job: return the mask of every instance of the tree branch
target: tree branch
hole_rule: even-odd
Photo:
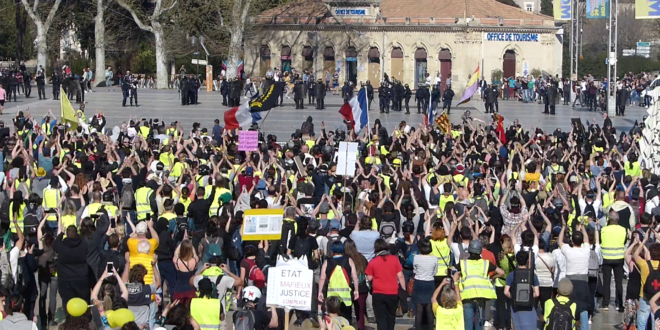
[[[44,25],[45,30],[48,31],[51,24],[58,9],[62,1],[63,0],[56,0],[53,5],[47,17],[46,21]]]
[[[251,6],[251,4],[253,0],[246,0],[244,5],[243,8],[243,12],[242,12],[240,24],[241,24],[241,29],[243,29]],[[234,0],[237,1],[239,0]]]
[[[35,0],[33,8],[33,11],[36,13],[37,12],[39,0]]]
[[[137,15],[136,11],[129,5],[122,0],[117,0],[117,3],[122,7],[128,11],[131,15],[133,19],[140,29],[153,33],[154,31],[153,27],[144,24]],[[27,0],[23,0],[21,1],[25,1]]]
[[[28,0],[21,0],[22,3],[29,17],[34,21],[36,25],[40,25],[41,23],[40,19],[36,16],[35,11],[32,9],[27,1]]]
[[[161,11],[161,14],[165,13],[171,10],[178,2],[178,0],[175,0],[170,6],[166,8]]]

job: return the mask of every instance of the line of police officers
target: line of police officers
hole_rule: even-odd
[[[243,84],[237,76],[231,81],[227,81],[227,77],[223,77],[220,86],[220,91],[223,97],[222,105],[232,107],[240,105],[240,96],[243,89]]]
[[[0,83],[7,92],[7,102],[11,102],[11,97],[13,96],[15,102],[17,102],[17,94],[22,86],[26,98],[31,98],[31,86],[32,76],[29,70],[27,70],[24,64],[21,63],[20,70],[12,70],[6,69],[0,72]],[[45,92],[45,74],[42,66],[36,73],[35,80],[37,84],[39,96],[39,99],[46,99]],[[59,88],[59,81],[58,83],[58,90]]]
[[[197,76],[190,74],[186,75],[183,75],[180,80],[180,86],[179,84],[182,105],[193,105],[198,104],[198,93],[201,86],[201,82]]]
[[[412,95],[412,92],[408,84],[402,85],[400,81],[395,80],[391,85],[388,81],[382,82],[378,89],[380,110],[381,113],[389,113],[391,105],[392,111],[403,111],[404,100],[405,106],[406,114],[410,114],[410,109],[409,102]],[[433,85],[431,92],[425,84],[419,84],[418,88],[415,92],[415,100],[417,104],[417,113],[426,114],[432,101],[433,108],[437,110],[439,101],[441,100],[440,89],[440,85]],[[443,107],[449,113],[451,107],[451,103],[455,94],[449,84],[442,95]],[[367,93],[369,94],[370,83],[367,81]],[[370,96],[370,100],[373,99],[373,88]]]

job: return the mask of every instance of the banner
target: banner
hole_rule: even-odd
[[[268,271],[268,291],[274,294],[268,294],[266,298],[266,305],[270,307],[276,307],[283,308],[287,311],[293,309],[303,311],[310,311],[312,303],[318,303],[317,297],[313,297],[313,289],[314,271],[307,268],[307,260],[304,256],[300,259],[292,259],[285,261],[279,255],[276,267],[270,267]]]
[[[61,115],[60,113],[62,123],[70,125],[69,130],[76,130],[78,126],[78,119],[74,110],[64,90],[60,86],[60,99]]]
[[[267,111],[274,107],[284,88],[284,82],[277,82],[272,84],[266,89],[262,95],[253,100],[249,104],[251,112],[258,112]]]
[[[586,0],[586,17],[593,19],[601,19],[605,18],[609,19],[610,11],[610,0]]]
[[[258,150],[258,137],[259,131],[248,131],[241,130],[239,133],[239,138],[238,151],[254,151]]]
[[[660,0],[635,0],[635,15],[636,19],[653,19],[660,18]]]
[[[242,229],[242,236],[244,241],[263,240],[279,240],[281,237],[283,217],[283,209],[253,209],[244,211],[244,219]]]
[[[553,5],[554,19],[557,21],[567,21],[572,19],[572,4],[573,0],[555,0]]]

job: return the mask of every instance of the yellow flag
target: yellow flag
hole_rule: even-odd
[[[62,87],[60,91],[61,99],[60,105],[61,109],[61,119],[62,123],[66,124],[70,124],[70,130],[75,130],[78,126],[78,120],[75,114],[75,112]]]

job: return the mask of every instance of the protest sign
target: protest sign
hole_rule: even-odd
[[[284,308],[287,310],[293,309],[303,311],[310,311],[312,302],[316,300],[313,296],[313,271],[307,268],[306,257],[304,261],[304,265],[300,263],[295,259],[289,262],[282,263],[278,259],[278,266],[269,268],[267,281],[269,293],[267,297],[266,305],[275,307]]]
[[[258,150],[258,131],[239,131],[239,140],[238,151],[254,151]]]
[[[356,165],[358,149],[358,143],[352,142],[340,142],[339,148],[337,153],[338,157],[337,164],[337,169],[336,174],[341,175],[354,176],[355,174]]]
[[[244,212],[242,231],[243,240],[279,240],[281,236],[283,216],[283,209],[251,209]]]

